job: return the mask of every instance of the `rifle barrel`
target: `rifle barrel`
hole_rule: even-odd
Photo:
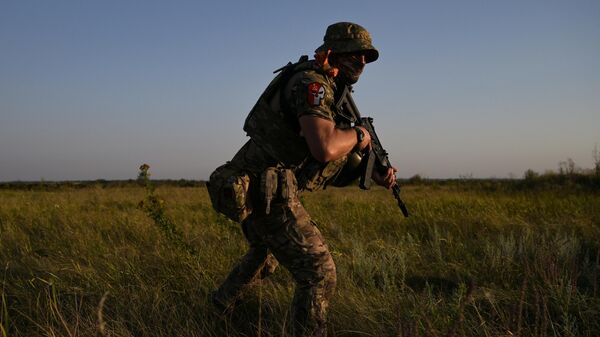
[[[392,188],[394,196],[397,201],[399,207],[404,216],[405,217],[409,217],[409,214],[406,206],[402,200],[400,196],[400,188],[397,184],[392,187]]]

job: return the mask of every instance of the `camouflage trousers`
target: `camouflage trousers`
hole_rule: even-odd
[[[225,306],[231,305],[241,293],[244,287],[256,277],[268,276],[277,267],[277,261],[291,272],[296,284],[292,308],[295,336],[326,336],[326,315],[329,302],[334,292],[336,283],[336,269],[331,255],[320,232],[298,199],[294,197],[290,202],[272,204],[269,214],[252,213],[243,223],[244,233],[250,245],[249,250],[235,266],[223,283],[215,293],[215,299]]]

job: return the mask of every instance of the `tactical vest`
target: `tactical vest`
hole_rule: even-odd
[[[308,61],[308,56],[303,56],[296,64],[289,63],[284,67],[274,72],[280,72],[270,83],[248,115],[244,124],[244,130],[251,139],[282,168],[292,169],[295,173],[300,189],[314,190],[325,186],[343,167],[346,162],[346,157],[325,163],[321,163],[313,158],[305,140],[299,133],[300,127],[296,116],[286,108],[285,87],[294,74],[308,70],[316,71],[325,75],[324,71],[316,66],[313,61]]]

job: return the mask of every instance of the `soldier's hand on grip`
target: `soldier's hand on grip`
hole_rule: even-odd
[[[375,171],[374,169],[372,179],[378,184],[387,188],[387,189],[391,189],[396,183],[396,177],[395,175],[397,171],[397,169],[393,167],[391,167],[386,170],[385,174],[383,174],[379,173],[376,169]]]

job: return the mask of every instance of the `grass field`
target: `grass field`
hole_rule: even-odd
[[[403,194],[413,216],[404,220],[388,190],[361,191],[354,187],[303,194],[304,204],[324,233],[338,267],[338,288],[330,310],[329,336],[599,336],[600,328],[600,194],[578,190],[487,190],[473,187],[422,185],[404,187]],[[206,296],[226,275],[233,263],[247,250],[240,227],[212,211],[205,187],[160,186],[155,192],[165,201],[166,214],[183,236],[183,244],[170,240],[137,205],[147,192],[140,186],[104,187],[98,185],[84,188],[59,188],[48,190],[0,189],[0,262],[2,285],[0,304],[0,336],[282,336],[288,329],[293,282],[285,269],[278,270],[270,279],[251,285],[242,304],[230,315],[221,318],[213,310]]]

